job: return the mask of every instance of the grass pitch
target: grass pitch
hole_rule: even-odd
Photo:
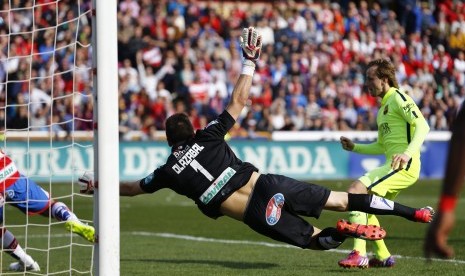
[[[319,251],[303,250],[277,242],[257,234],[241,223],[225,217],[220,218],[216,221],[203,216],[191,201],[168,190],[163,190],[157,193],[130,198],[121,198],[120,204],[121,230],[121,275],[311,275],[338,275],[345,274],[370,275],[374,273],[385,275],[465,275],[465,239],[461,234],[465,228],[465,199],[461,200],[457,208],[457,223],[451,235],[450,241],[455,247],[456,259],[448,261],[434,259],[430,264],[423,257],[422,247],[427,225],[411,222],[403,218],[388,216],[379,216],[379,220],[388,233],[386,242],[392,254],[396,255],[396,266],[389,269],[382,268],[360,269],[343,269],[338,267],[337,261],[345,257],[351,248],[352,242],[348,240],[336,250],[328,251]],[[39,261],[43,274],[66,275],[90,275],[92,247],[78,236],[67,233],[60,222],[49,227],[47,218],[29,217],[29,227],[9,227],[17,236],[22,245],[27,244],[28,252]],[[436,206],[440,185],[439,181],[420,181],[397,198],[400,203],[417,207],[429,205]],[[92,199],[76,195],[72,198],[61,198],[72,206],[79,216],[85,219],[92,218]],[[324,211],[318,220],[310,218],[310,222],[319,228],[334,225],[339,218],[347,218],[348,214],[328,211]],[[23,223],[26,217],[11,207],[6,208],[7,221],[14,225]],[[316,182],[335,190],[345,190],[350,181],[318,181]],[[69,185],[53,185],[53,195],[66,194]],[[2,253],[2,271],[6,273],[6,267],[14,259]],[[28,231],[28,239],[24,238]]]

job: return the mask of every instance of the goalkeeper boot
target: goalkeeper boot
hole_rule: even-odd
[[[414,221],[418,222],[429,223],[433,220],[433,219],[435,212],[433,208],[429,206],[427,206],[420,209],[415,210]]]
[[[353,250],[345,259],[338,261],[338,265],[344,268],[368,268],[369,264],[369,260],[368,257],[360,255],[359,251],[355,250]]]
[[[373,258],[369,260],[369,267],[393,267],[395,264],[395,260],[393,256],[392,255],[387,258],[383,260],[380,260],[376,258]]]
[[[95,241],[95,231],[94,227],[90,226],[79,221],[74,220],[70,220],[65,222],[65,226],[67,230],[77,234],[92,243],[96,242]]]
[[[336,227],[338,232],[347,236],[367,240],[377,240],[384,239],[386,235],[386,231],[382,227],[374,225],[365,225],[354,223],[344,220],[339,220]]]
[[[37,262],[33,262],[31,265],[25,266],[24,267],[24,263],[20,261],[21,262],[15,262],[10,264],[9,266],[9,270],[12,271],[20,272],[23,271],[31,271],[36,272],[40,271],[40,267]]]

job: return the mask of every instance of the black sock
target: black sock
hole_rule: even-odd
[[[339,233],[336,228],[332,227],[329,227],[324,229],[319,233],[317,238],[318,242],[318,246],[319,246],[321,250],[326,250],[333,249],[338,247],[345,241],[346,237],[345,235]]]
[[[375,195],[359,194],[354,194],[348,193],[348,211],[360,211],[371,214],[380,215],[390,215],[401,216],[405,218],[413,221],[416,209],[398,203]]]

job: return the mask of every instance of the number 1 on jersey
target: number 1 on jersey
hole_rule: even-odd
[[[194,160],[191,161],[190,166],[197,172],[201,171],[200,172],[210,181],[213,181],[214,179],[214,177],[199,163],[198,162],[198,161],[194,159]]]

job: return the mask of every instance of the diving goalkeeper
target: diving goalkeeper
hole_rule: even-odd
[[[356,210],[376,214],[401,216],[410,220],[427,223],[431,221],[433,213],[429,208],[414,209],[374,195],[362,195],[331,191],[324,187],[299,181],[282,175],[260,174],[253,164],[238,159],[223,137],[235,123],[247,102],[254,72],[261,48],[261,38],[254,28],[244,28],[241,38],[241,45],[244,58],[242,72],[233,90],[230,101],[226,109],[203,129],[195,132],[187,115],[183,113],[174,114],[166,120],[166,135],[171,152],[165,164],[156,169],[146,177],[139,180],[120,183],[120,196],[134,196],[147,193],[153,193],[163,188],[168,188],[195,201],[199,209],[207,216],[214,219],[224,215],[243,222],[255,231],[272,239],[306,249],[325,250],[336,248],[349,236],[372,240],[383,238],[386,234],[382,227],[356,224],[341,220],[335,226],[322,229],[313,226],[300,216],[305,216],[318,218],[323,209],[337,211]],[[80,180],[83,185],[82,193],[91,193],[93,188],[93,178],[85,174]]]

